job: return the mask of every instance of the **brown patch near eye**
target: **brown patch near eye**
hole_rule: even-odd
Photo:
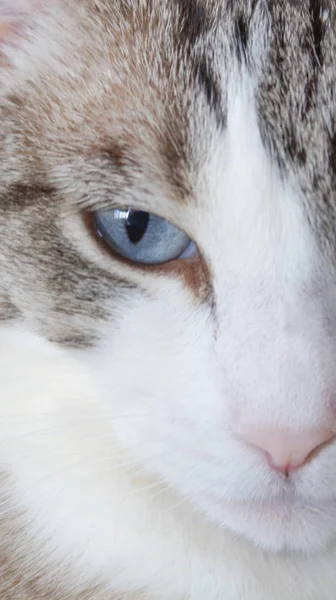
[[[190,259],[179,259],[153,268],[165,275],[170,275],[181,278],[186,286],[190,289],[191,293],[196,297],[198,301],[203,302],[209,301],[212,294],[211,279],[208,266],[204,258],[198,252],[197,255]]]
[[[3,320],[8,320],[13,319],[19,316],[19,312],[14,305],[10,302],[0,297],[0,321]]]
[[[163,161],[163,167],[168,181],[174,193],[174,200],[180,203],[188,203],[193,192],[186,176],[188,169],[187,143],[183,136],[181,129],[181,124],[178,125],[178,120],[174,123],[172,114],[170,115],[172,124],[167,129],[166,135],[160,146],[160,151]]]

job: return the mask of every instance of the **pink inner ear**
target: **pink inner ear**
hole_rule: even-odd
[[[0,43],[6,38],[8,31],[9,27],[8,23],[4,22],[0,22]]]
[[[0,0],[0,66],[10,66],[6,54],[6,47],[14,47],[19,44],[22,28],[27,22],[39,3],[39,0]]]
[[[3,52],[2,51],[2,46],[4,46],[4,44],[8,42],[12,34],[11,29],[11,25],[9,21],[2,20],[2,22],[0,19],[0,66],[7,64],[7,61],[5,56]]]
[[[12,43],[13,39],[18,33],[19,27],[25,23],[38,4],[38,1],[34,0],[0,0],[0,51],[1,49],[1,45],[8,43]]]
[[[18,49],[29,35],[30,30],[34,28],[36,16],[38,14],[42,14],[44,10],[52,0],[16,0],[0,0],[0,68],[9,68],[14,66],[14,49]]]
[[[8,64],[5,51],[4,50],[5,46],[11,45],[11,46],[15,45],[15,41],[18,35],[19,23],[17,20],[7,19],[0,18],[0,67]]]
[[[14,18],[20,14],[29,13],[30,9],[31,9],[31,5],[35,4],[35,0],[0,0],[0,14],[2,19],[5,18],[7,19]]]

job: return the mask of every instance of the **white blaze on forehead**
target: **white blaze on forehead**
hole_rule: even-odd
[[[254,106],[253,89],[247,77],[240,80],[240,85],[229,85],[229,100],[227,132],[214,145],[204,178],[204,221],[201,233],[201,244],[211,264],[216,300],[219,333],[217,347],[219,360],[223,368],[224,396],[236,411],[244,410],[246,418],[256,425],[300,426],[325,425],[330,419],[330,396],[336,387],[333,365],[335,350],[325,324],[328,307],[329,283],[322,273],[322,259],[304,211],[304,201],[294,179],[282,178],[277,165],[272,163],[262,143],[256,110]]]

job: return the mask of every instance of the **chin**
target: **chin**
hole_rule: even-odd
[[[279,554],[308,556],[323,553],[329,546],[336,545],[336,504],[324,504],[314,506],[299,500],[283,501],[255,504],[236,504],[218,505],[214,502],[208,504],[206,511],[207,518],[215,522],[218,527],[224,530],[229,530],[237,536],[246,540],[254,546],[268,553]]]

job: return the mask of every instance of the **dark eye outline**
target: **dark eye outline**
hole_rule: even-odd
[[[119,262],[136,269],[156,271],[170,268],[175,264],[179,265],[182,263],[191,264],[199,260],[200,256],[196,243],[190,237],[190,243],[194,246],[195,251],[191,256],[183,257],[183,255],[177,258],[174,258],[165,262],[157,263],[145,263],[134,261],[119,253],[109,245],[100,231],[97,225],[95,217],[96,210],[87,210],[84,211],[84,222],[90,234],[106,254]],[[121,207],[115,207],[115,209],[122,210],[126,210]],[[135,210],[139,211],[142,209],[137,209]]]

